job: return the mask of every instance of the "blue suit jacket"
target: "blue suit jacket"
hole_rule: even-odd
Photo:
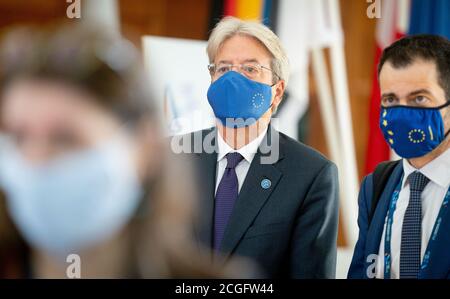
[[[402,163],[398,163],[387,183],[378,203],[370,225],[368,221],[371,205],[373,190],[373,179],[371,174],[364,178],[359,195],[359,213],[358,217],[359,237],[355,247],[352,262],[348,274],[348,278],[369,278],[367,273],[373,273],[373,260],[369,256],[373,254],[378,255],[381,239],[388,210],[389,203],[393,192],[402,175],[403,171]],[[450,279],[450,234],[448,229],[440,229],[438,233],[437,238],[431,251],[430,260],[428,266],[419,272],[419,278],[424,279]],[[441,224],[443,228],[450,228],[450,214],[447,209]]]

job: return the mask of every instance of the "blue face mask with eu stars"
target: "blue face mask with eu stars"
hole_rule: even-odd
[[[270,85],[254,81],[235,71],[229,71],[222,76],[210,85],[207,95],[208,101],[212,108],[216,117],[220,120],[223,125],[229,127],[236,128],[248,126],[256,122],[271,106],[272,90]]]
[[[380,116],[380,127],[383,133],[385,139],[393,150],[402,158],[414,158],[424,156],[432,151],[441,144],[450,131],[445,134],[444,123],[440,111],[441,109],[450,105],[450,100],[446,104],[436,107],[430,108],[403,106],[381,107]]]

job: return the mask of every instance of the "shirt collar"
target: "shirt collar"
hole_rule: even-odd
[[[403,159],[404,179],[403,177],[402,188],[406,186],[408,176],[415,171],[419,171],[429,179],[438,185],[444,188],[448,188],[450,184],[450,149],[447,149],[446,151],[436,158],[424,166],[420,169],[417,169],[410,164],[406,159]]]
[[[223,138],[219,132],[217,133],[218,137],[218,150],[217,161],[221,160],[229,153],[233,152],[237,152],[241,154],[248,163],[252,162],[254,156],[258,150],[259,146],[261,143],[264,137],[267,133],[268,128],[266,128],[264,132],[263,132],[256,138],[248,144],[244,146],[237,150],[230,147]]]

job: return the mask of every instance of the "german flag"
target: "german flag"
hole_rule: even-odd
[[[276,19],[277,14],[278,0],[221,0],[217,1],[213,1],[210,24],[210,31],[220,19],[226,16],[233,16],[243,20],[252,20],[261,22],[275,31]]]

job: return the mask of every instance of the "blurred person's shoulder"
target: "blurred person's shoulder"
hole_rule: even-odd
[[[5,194],[0,189],[0,279],[11,278],[27,278],[29,275],[31,267],[30,262],[30,248],[25,242],[9,215],[7,205]]]
[[[183,134],[175,135],[170,137],[169,140],[171,152],[174,154],[179,154],[186,155],[206,153],[209,154],[213,153],[216,149],[216,141],[217,131],[216,127],[211,127],[204,129],[195,131]]]

